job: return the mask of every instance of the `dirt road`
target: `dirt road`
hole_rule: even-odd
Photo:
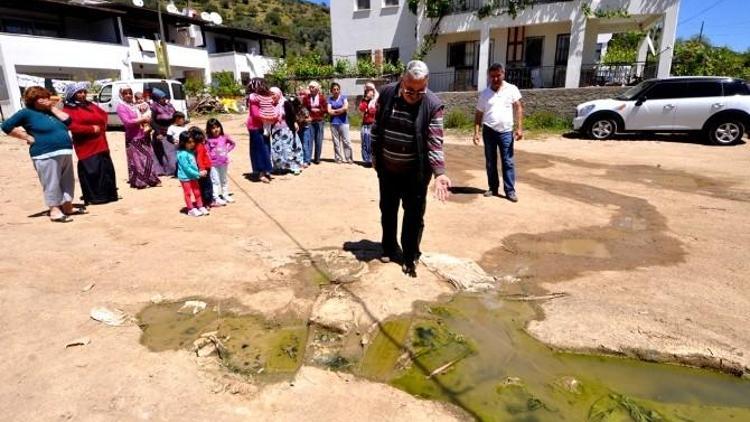
[[[305,315],[315,302],[293,277],[277,269],[307,251],[380,241],[377,181],[372,169],[325,162],[298,175],[279,176],[269,185],[247,181],[242,175],[248,170],[247,137],[239,117],[226,122],[225,129],[239,142],[229,170],[236,203],[197,220],[180,214],[182,195],[177,180],[164,179],[163,187],[138,191],[127,188],[123,133],[108,133],[123,200],[94,208],[70,224],[51,224],[39,213],[44,211],[40,187],[24,145],[7,137],[0,137],[3,165],[0,169],[0,232],[7,248],[0,258],[0,325],[5,339],[0,354],[0,411],[15,420],[168,420],[190,418],[197,420],[350,420],[354,419],[445,420],[466,417],[453,407],[416,398],[392,387],[305,365],[293,381],[259,387],[247,385],[184,350],[153,352],[139,343],[141,331],[136,324],[112,328],[89,319],[89,311],[96,306],[119,308],[134,316],[157,295],[170,299],[199,296],[234,300],[268,317],[293,309]],[[450,139],[446,147],[449,173],[458,191],[447,204],[429,198],[423,250],[471,259],[499,278],[508,276],[527,291],[565,294],[542,304],[543,319],[531,322],[526,329],[542,342],[564,349],[608,352],[712,366],[739,373],[750,369],[750,297],[747,249],[750,245],[750,146],[710,147],[680,137],[673,141],[592,141],[552,138],[517,143],[519,204],[480,195],[485,187],[482,150],[461,139]],[[403,277],[395,266],[374,266],[358,289],[378,318],[408,312],[415,300],[432,300],[452,292],[450,287],[422,268],[416,282]],[[85,336],[92,340],[89,345],[65,348],[66,342]],[[323,157],[332,157],[332,144],[326,140]]]

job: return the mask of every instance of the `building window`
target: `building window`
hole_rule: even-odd
[[[216,48],[216,52],[219,53],[229,52],[234,51],[234,46],[231,40],[217,37],[215,40]]]
[[[356,58],[357,62],[362,61],[372,61],[372,54],[371,50],[358,50],[356,53]]]
[[[557,37],[555,56],[555,66],[566,66],[568,61],[569,52],[570,44],[570,34],[558,34]]]
[[[383,52],[383,57],[384,63],[388,63],[395,64],[400,60],[399,48],[390,48],[388,49],[384,49]]]
[[[248,46],[246,42],[242,41],[235,41],[234,46],[234,51],[240,53],[248,53]]]
[[[477,41],[471,41],[467,42],[448,43],[448,61],[447,63],[448,67],[463,68],[470,67],[474,67],[476,51],[478,46]]]
[[[507,45],[506,56],[506,62],[508,66],[521,65],[524,59],[524,47],[525,27],[513,27],[508,29]]]
[[[356,0],[356,10],[369,10],[370,8],[370,0]]]
[[[385,8],[386,7],[398,7],[399,5],[399,0],[384,0],[383,4]]]
[[[6,19],[8,18],[0,20],[0,32],[6,32],[11,33],[31,35],[51,37],[60,37],[61,35],[59,24],[51,22],[37,21],[33,21],[21,19]]]

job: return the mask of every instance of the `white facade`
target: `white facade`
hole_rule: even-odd
[[[60,31],[65,37],[22,34],[4,32],[0,24],[0,111],[5,119],[22,107],[21,94],[18,78],[18,74],[41,78],[71,80],[123,79],[158,77],[159,71],[155,41],[148,39],[124,36],[122,19],[126,19],[124,14],[116,11],[86,8],[77,9],[73,6],[65,5],[67,15],[55,17],[52,13],[40,14],[29,10],[0,8],[0,13],[6,11],[27,22],[32,23],[39,19],[46,24],[53,22],[50,32]],[[263,76],[277,59],[258,55],[261,48],[259,39],[267,37],[279,38],[225,27],[216,28],[214,32],[228,33],[227,36],[214,34],[208,25],[204,28],[194,25],[204,42],[199,46],[192,47],[186,45],[196,45],[194,38],[182,43],[176,27],[164,25],[171,38],[185,45],[167,43],[167,52],[172,79],[199,77],[210,84],[212,72],[233,71],[238,82],[243,73],[248,73],[250,77]],[[232,47],[238,46],[257,53],[251,54],[230,52],[213,54],[217,49],[216,40],[225,37],[232,37]],[[254,39],[236,37],[237,34],[258,37]],[[87,17],[77,17],[78,12]]]
[[[358,52],[393,49],[398,48],[398,56],[401,61],[408,62],[416,48],[416,16],[409,11],[405,0],[331,0],[330,7],[332,46],[333,59],[342,58],[355,61]],[[369,3],[369,8],[358,9],[358,5],[366,6]]]
[[[424,59],[431,71],[431,87],[440,86],[437,90],[450,90],[483,89],[486,85],[486,71],[491,61],[507,65],[506,75],[522,82],[524,88],[555,87],[574,88],[597,78],[601,69],[597,66],[596,49],[599,34],[603,34],[660,28],[654,75],[662,78],[670,75],[680,0],[569,0],[565,1],[543,0],[524,10],[514,19],[508,15],[493,16],[479,19],[475,11],[483,4],[484,0],[465,0],[461,3],[466,11],[458,11],[441,19],[436,43]],[[355,11],[358,0],[331,0],[333,55],[351,55],[364,48],[381,48],[389,41],[399,48],[402,60],[408,60],[416,49],[417,42],[432,30],[434,19],[424,18],[422,9],[415,18],[401,0],[397,15],[383,14],[381,10]],[[621,10],[628,17],[602,18],[586,15],[583,8],[586,4],[593,11]],[[642,64],[624,67],[638,73],[629,76],[643,77],[646,73]],[[644,41],[638,56],[638,62],[645,62],[647,49]],[[416,38],[410,38],[407,26],[416,24]],[[386,0],[370,0],[374,5]]]

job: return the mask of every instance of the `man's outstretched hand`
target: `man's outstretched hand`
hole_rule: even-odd
[[[435,180],[435,195],[437,199],[443,202],[450,196],[450,192],[451,182],[447,175],[444,174],[439,176]]]

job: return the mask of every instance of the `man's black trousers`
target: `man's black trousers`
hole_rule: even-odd
[[[380,202],[383,252],[385,256],[394,256],[398,250],[397,235],[397,221],[399,204],[403,206],[404,212],[402,225],[401,240],[404,262],[409,263],[414,262],[421,256],[419,247],[424,226],[424,216],[426,205],[426,196],[429,183],[429,177],[420,177],[416,171],[401,173],[396,173],[380,170],[378,173],[380,193]]]

